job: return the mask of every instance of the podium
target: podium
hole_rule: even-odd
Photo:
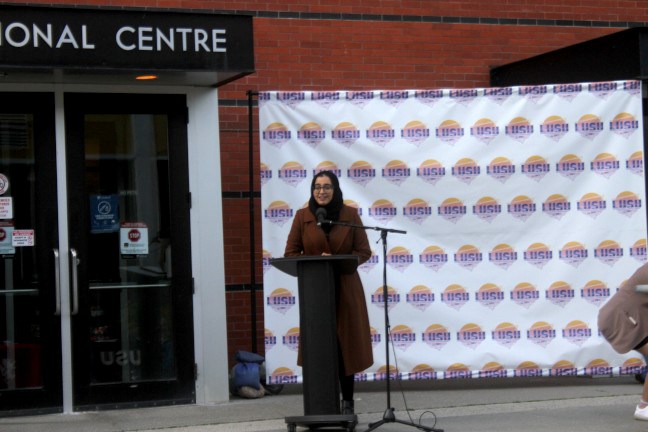
[[[304,415],[285,417],[289,432],[295,431],[297,426],[313,428],[332,426],[341,426],[352,432],[357,422],[357,415],[340,415],[340,406],[336,317],[336,297],[335,292],[336,274],[351,274],[357,269],[358,257],[354,255],[333,255],[329,256],[303,256],[272,259],[269,263],[278,269],[298,279],[299,308],[300,316],[300,343],[303,378],[303,393]]]

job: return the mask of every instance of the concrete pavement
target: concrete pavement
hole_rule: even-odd
[[[388,422],[373,429],[382,432],[426,430],[415,426],[421,425],[449,432],[489,432],[514,431],[537,432],[555,431],[576,432],[623,432],[648,431],[648,422],[634,420],[632,416],[642,388],[633,376],[599,378],[583,377],[558,377],[470,379],[392,382],[388,399],[385,382],[357,383],[355,404],[359,422],[355,431],[367,431],[369,425],[381,420],[389,406],[394,407],[396,422]],[[0,432],[104,432],[133,431],[150,432],[163,430],[170,432],[272,432],[287,431],[285,417],[303,415],[301,385],[286,386],[279,395],[253,399],[233,398],[228,402],[212,406],[174,406],[24,417],[0,418]],[[299,426],[298,431],[307,430]]]

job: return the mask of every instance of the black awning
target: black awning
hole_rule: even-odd
[[[626,30],[580,43],[523,60],[493,68],[490,74],[490,83],[493,87],[558,83],[593,82],[603,81],[644,79],[648,78],[648,28],[632,28]]]

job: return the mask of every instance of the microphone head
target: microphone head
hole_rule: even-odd
[[[316,213],[315,213],[318,223],[318,225],[320,225],[325,221],[327,214],[326,208],[320,207],[316,210]]]

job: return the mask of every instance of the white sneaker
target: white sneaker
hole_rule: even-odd
[[[640,408],[638,404],[637,406],[634,415],[634,419],[648,421],[648,404],[645,408]]]

